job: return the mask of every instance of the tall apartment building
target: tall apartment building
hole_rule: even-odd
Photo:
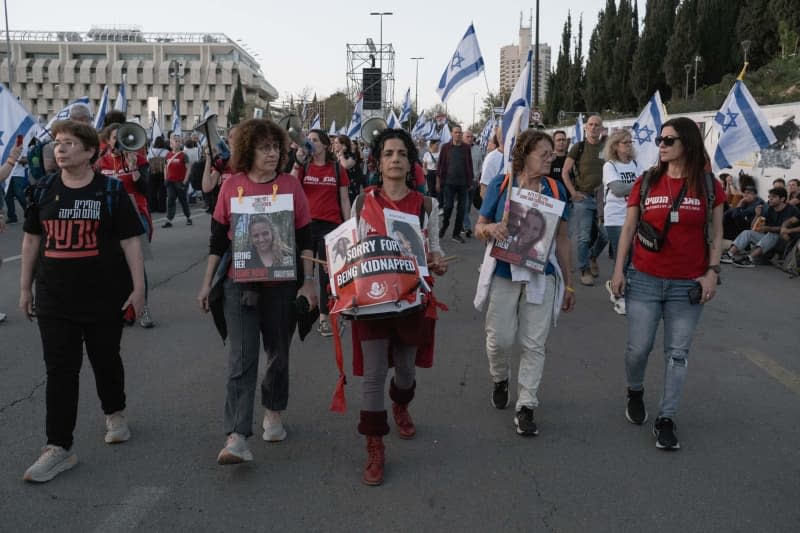
[[[194,126],[206,103],[211,111],[219,115],[218,123],[224,127],[227,123],[226,117],[237,83],[237,76],[241,79],[244,99],[258,108],[267,109],[270,101],[277,99],[279,93],[265,78],[256,60],[232,39],[220,33],[144,33],[138,28],[93,28],[88,32],[9,31],[13,61],[13,83],[10,89],[33,115],[41,120],[52,117],[70,101],[88,95],[94,107],[98,108],[104,87],[108,84],[111,103],[116,98],[124,74],[127,84],[128,118],[139,117],[143,125],[149,125],[151,110],[161,117],[163,129],[171,129],[177,84],[182,129],[187,130]],[[0,53],[0,81],[9,85],[9,57],[4,45]],[[5,32],[0,32],[0,42],[5,43]]]
[[[528,51],[533,49],[532,40],[532,19],[527,27],[523,24],[523,20],[521,15],[519,33],[519,44],[500,47],[500,92],[511,92],[519,79],[521,70],[527,58]],[[547,83],[549,79],[551,67],[551,50],[549,45],[540,43],[538,48],[539,54],[539,85],[538,100],[541,106],[544,102],[547,90]],[[535,74],[535,67],[531,75]],[[534,61],[536,55],[534,50]],[[536,83],[532,83],[533,88]]]

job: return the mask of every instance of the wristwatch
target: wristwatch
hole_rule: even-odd
[[[709,265],[707,268],[706,272],[710,271],[708,270],[712,270],[716,273],[719,274],[721,273],[721,269],[720,265],[716,264],[718,265]]]

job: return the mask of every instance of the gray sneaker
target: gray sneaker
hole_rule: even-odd
[[[6,320],[7,316],[5,313],[0,313],[0,323]]]
[[[253,456],[246,443],[246,438],[242,435],[234,432],[228,435],[225,446],[218,455],[217,460],[218,464],[222,465],[239,464],[244,462],[253,460]]]
[[[279,442],[285,440],[287,436],[287,433],[282,423],[281,416],[279,411],[272,411],[266,408],[262,425],[264,432],[262,436],[263,440],[270,442]]]
[[[106,424],[107,432],[104,439],[106,443],[111,444],[121,443],[130,439],[131,435],[127,421],[123,411],[118,411],[106,416]]]
[[[153,321],[149,311],[149,306],[145,305],[139,322],[141,327],[147,329],[154,327],[154,321]]]
[[[36,482],[41,483],[49,481],[62,472],[72,468],[77,464],[77,456],[69,451],[59,446],[52,445],[48,445],[43,448],[42,453],[35,463],[26,470],[23,479],[29,482]]]

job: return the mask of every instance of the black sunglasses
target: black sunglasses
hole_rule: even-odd
[[[659,146],[663,143],[665,146],[669,147],[673,146],[676,140],[680,139],[680,137],[674,136],[659,136],[655,138],[656,145]]]

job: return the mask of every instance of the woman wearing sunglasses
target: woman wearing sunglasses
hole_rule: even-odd
[[[664,321],[664,347],[665,367],[663,391],[653,431],[658,449],[675,450],[680,448],[674,421],[687,371],[688,354],[694,331],[705,304],[714,297],[720,266],[724,193],[718,179],[708,180],[706,174],[707,159],[701,134],[695,122],[680,116],[665,122],[657,139],[660,162],[635,182],[628,199],[626,216],[619,241],[618,257],[626,257],[633,243],[632,266],[625,274],[625,261],[616,261],[611,287],[615,297],[625,296],[628,316],[628,336],[625,353],[627,380],[627,398],[626,417],[632,424],[641,425],[648,419],[643,397],[643,384],[649,354],[652,349],[659,321]],[[715,188],[713,206],[709,206],[708,184]],[[709,207],[712,211],[710,226],[706,215]]]

